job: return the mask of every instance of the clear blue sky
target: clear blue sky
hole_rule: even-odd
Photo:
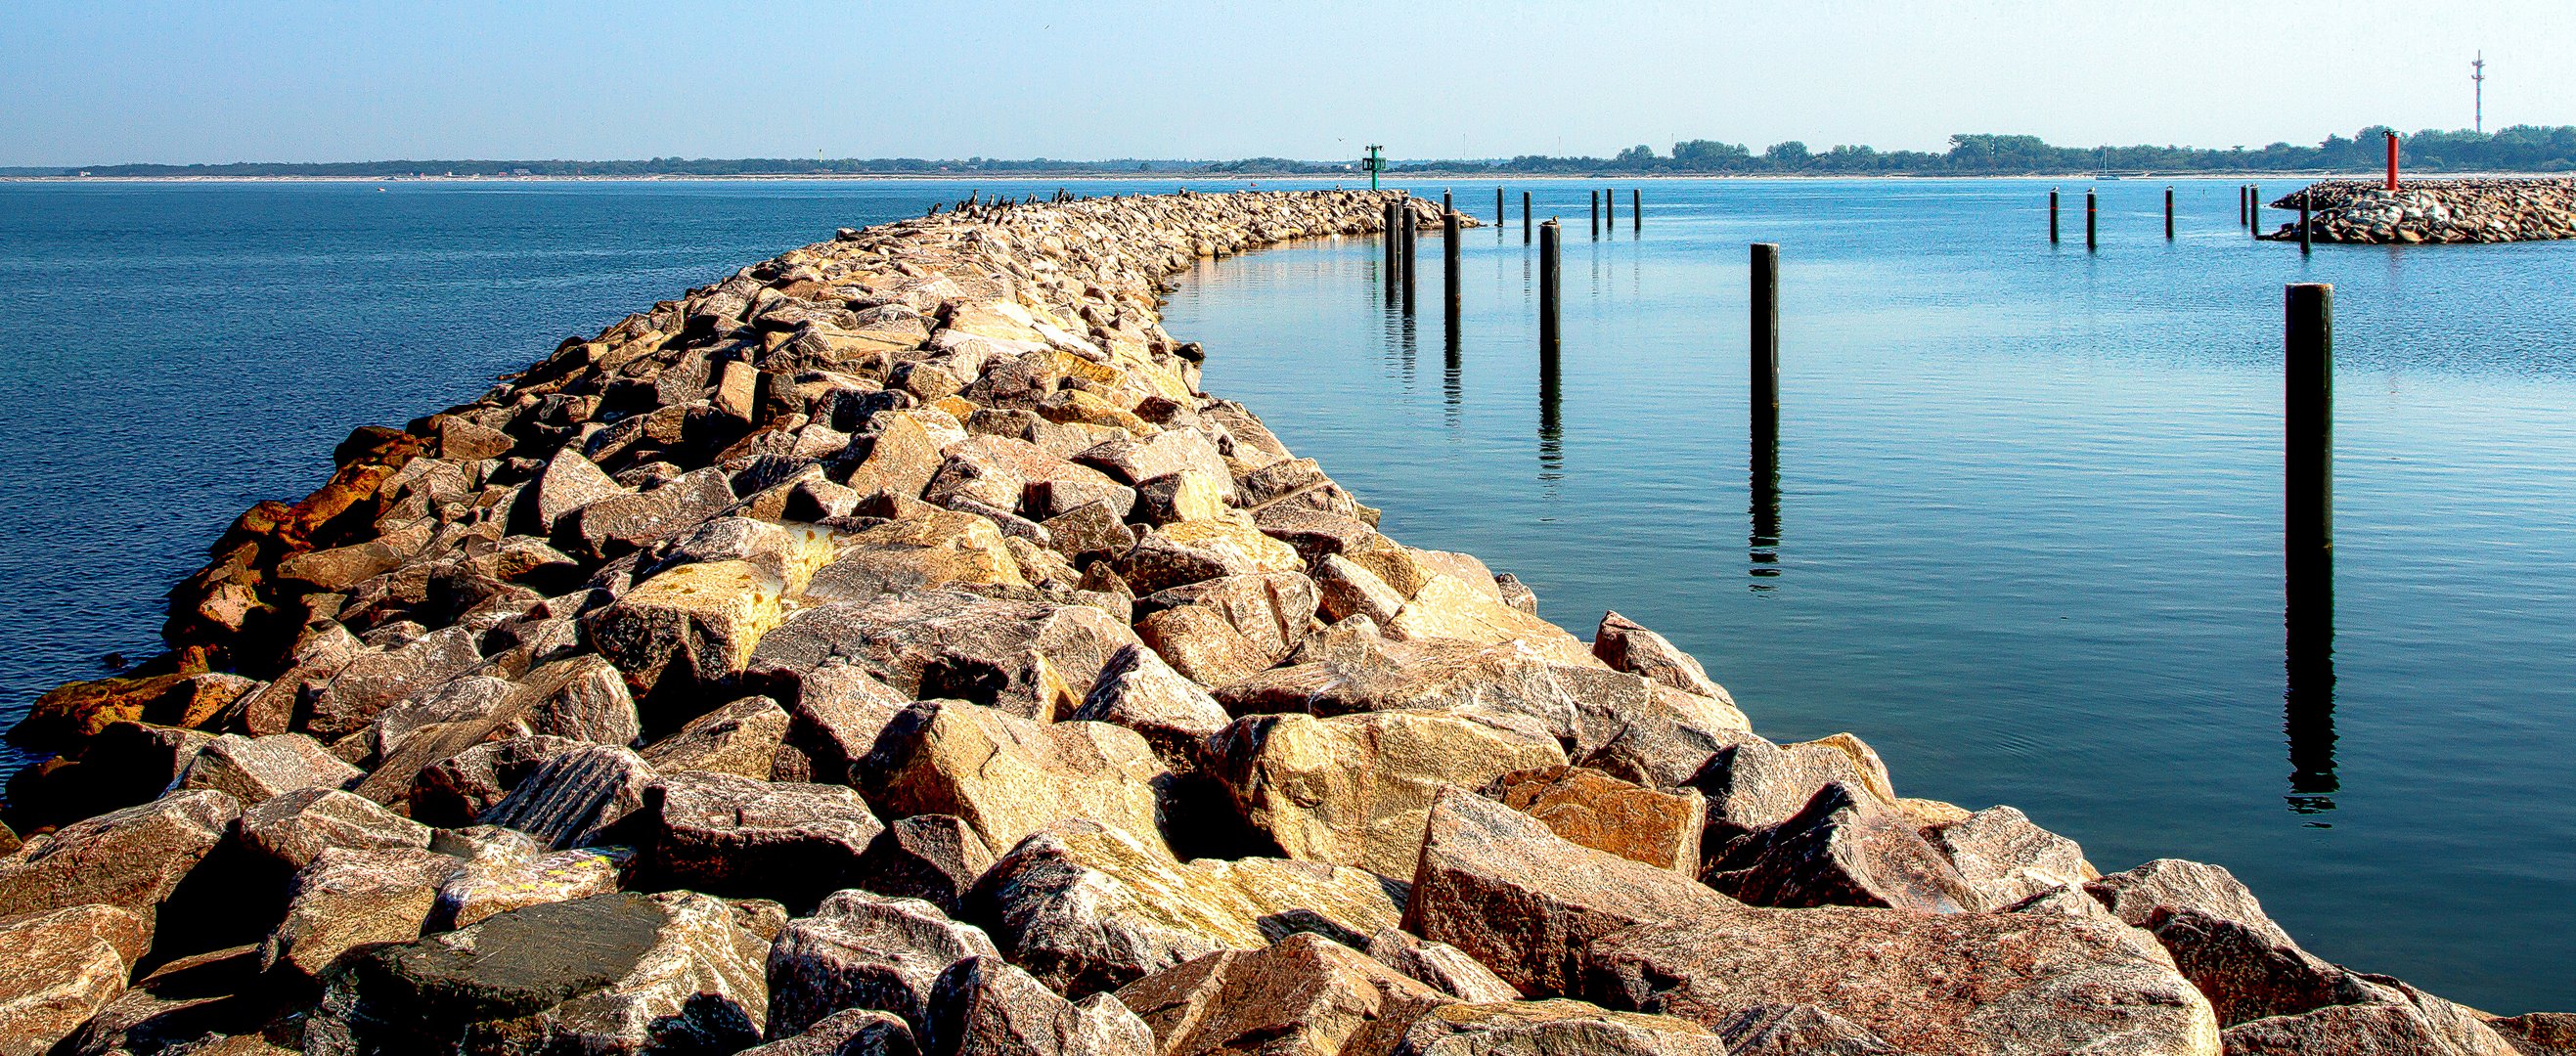
[[[2062,144],[2258,145],[2387,123],[2406,129],[2470,125],[2469,58],[2482,47],[2489,61],[2488,125],[2576,123],[2576,5],[2562,0],[2343,0],[2339,2],[1851,0],[1644,4],[1262,2],[1049,4],[987,0],[797,4],[477,2],[0,0],[0,165],[449,158],[632,158],[657,156],[1346,157],[1373,141],[1400,157],[1478,157],[1538,152],[1599,154],[1682,138],[1940,149],[1951,132],[2030,132]]]

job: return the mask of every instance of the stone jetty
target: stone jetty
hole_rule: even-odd
[[[7,816],[27,838],[0,857],[0,1053],[624,1053],[1469,1056],[1515,1054],[2494,1054],[2569,1051],[2569,1017],[2496,1018],[2305,953],[2220,866],[2161,859],[2108,875],[2020,811],[1911,799],[1860,737],[1767,741],[1699,662],[1615,612],[1575,633],[1542,619],[1530,588],[1467,554],[1410,547],[1377,530],[1378,514],[1236,404],[1200,391],[1201,348],[1162,332],[1160,284],[1197,260],[1300,239],[1371,236],[1394,200],[1416,226],[1438,221],[1424,201],[1342,191],[971,202],[790,251],[562,346],[465,406],[348,437],[320,488],[245,512],[171,596],[167,655],[133,674],[48,693],[14,735],[57,756],[11,782]]]
[[[2304,201],[2310,209],[2311,241],[2324,243],[2413,244],[2491,243],[2576,238],[2576,178],[2476,178],[2402,181],[2394,194],[2378,181],[2332,180],[2315,183],[2272,202],[2271,207],[2296,213]],[[2298,226],[2294,220],[2260,237],[2273,240],[2298,241]]]

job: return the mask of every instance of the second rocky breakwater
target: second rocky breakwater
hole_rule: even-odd
[[[2273,202],[2272,208],[2293,210],[2308,205],[2311,241],[2332,243],[2415,244],[2491,243],[2576,238],[2576,178],[2466,178],[2402,181],[2394,193],[2378,182],[2351,180],[2320,181]],[[2294,242],[2300,236],[2297,223],[2291,223],[2261,237]]]
[[[10,1051],[603,1052],[1264,1053],[2103,1053],[2560,1051],[2561,1017],[2490,1017],[2304,953],[2222,868],[2167,859],[2108,876],[2021,813],[1908,799],[1860,737],[1771,743],[1694,659],[1612,612],[1584,639],[1540,618],[1530,590],[1467,555],[1407,547],[1377,530],[1377,515],[1234,404],[1198,391],[1203,351],[1161,331],[1159,284],[1196,259],[1304,238],[1375,234],[1386,194],[1310,192],[999,203],[839,234],[574,340],[467,406],[350,437],[321,489],[248,511],[172,598],[168,655],[137,674],[48,694],[16,735],[63,755],[12,782],[8,817],[32,838],[0,862],[0,936],[35,970],[0,975],[0,1046]]]

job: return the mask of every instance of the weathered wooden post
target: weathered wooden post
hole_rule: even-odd
[[[2059,207],[2059,191],[2055,188],[2051,188],[2048,194],[2048,229],[2049,241],[2056,245],[2060,240]]]
[[[1496,187],[1496,205],[1497,213],[1496,226],[1499,230],[1506,224],[1507,218],[1505,192],[1501,186]]]
[[[2169,241],[2174,239],[2176,231],[2175,220],[2175,189],[2169,185],[2164,191],[2164,212],[2165,236]]]
[[[1455,335],[1461,314],[1462,286],[1460,259],[1460,215],[1453,210],[1443,214],[1444,306],[1444,320],[1450,334]]]
[[[1442,213],[1444,217],[1454,211],[1451,191],[1444,189],[1442,199]]]
[[[1407,200],[1399,205],[1401,222],[1402,240],[1399,265],[1402,287],[1402,313],[1409,316],[1414,313],[1416,301],[1417,225]]]
[[[1779,245],[1757,242],[1751,246],[1750,289],[1750,416],[1753,438],[1758,445],[1763,437],[1776,435],[1779,406],[1777,376],[1779,334],[1777,313]]]
[[[1539,227],[1539,328],[1540,350],[1543,359],[1555,356],[1559,346],[1559,314],[1558,291],[1560,268],[1559,224],[1553,218]]]
[[[1402,237],[1399,225],[1397,204],[1391,200],[1383,204],[1382,226],[1383,234],[1382,258],[1385,294],[1390,303],[1397,298],[1400,281],[1399,255]]]
[[[1590,211],[1591,235],[1594,240],[1598,240],[1600,233],[1600,192],[1595,190],[1590,193]]]
[[[2249,227],[2254,237],[2261,238],[2261,223],[2260,214],[2262,207],[2260,196],[2259,185],[2248,184],[2248,207]]]
[[[2248,193],[2248,186],[2241,184],[2238,189],[2239,205],[2239,219],[2240,227],[2250,226],[2250,220],[2247,207]]]
[[[1532,238],[1532,197],[1531,192],[1525,190],[1522,199],[1524,245],[1530,244]]]
[[[1642,231],[1642,213],[1641,190],[1632,187],[1631,196],[1632,233]]]
[[[1616,199],[1615,190],[1605,188],[1602,192],[1604,207],[1605,228],[1615,233],[1616,221]]]
[[[2096,235],[2098,206],[2096,190],[2088,189],[2086,202],[2085,225],[2086,243],[2088,252],[2097,248],[2097,239]]]
[[[2308,193],[2304,190],[2300,193],[2298,226],[2299,232],[2299,243],[2303,255],[2310,253],[2312,248],[2310,227],[2311,215],[2311,207]]]
[[[2285,320],[2285,570],[2295,591],[2330,590],[2332,555],[2332,285],[2304,283],[2286,287]]]

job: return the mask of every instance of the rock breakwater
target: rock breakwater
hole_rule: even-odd
[[[2566,178],[2403,180],[2394,194],[2377,182],[2349,180],[2321,181],[2274,201],[2271,207],[2296,211],[2304,201],[2310,209],[2310,238],[2314,242],[2380,244],[2432,244],[2489,243],[2576,238],[2576,179]],[[2295,242],[2300,235],[2295,221],[2261,237]]]
[[[977,203],[795,249],[562,346],[466,406],[349,437],[320,489],[246,512],[172,596],[168,654],[136,674],[50,692],[14,735],[61,755],[11,782],[7,817],[30,838],[0,859],[0,1052],[1209,1054],[2430,1052],[2563,1051],[2564,1017],[2500,1020],[2306,954],[2221,867],[2164,859],[2108,876],[2019,811],[1909,799],[1861,738],[1767,741],[1698,661],[1614,612],[1583,638],[1541,618],[1529,588],[1467,555],[1406,546],[1378,530],[1377,514],[1235,404],[1199,391],[1200,350],[1160,329],[1159,284],[1197,259],[1299,239],[1373,234],[1392,194],[1304,192]]]

